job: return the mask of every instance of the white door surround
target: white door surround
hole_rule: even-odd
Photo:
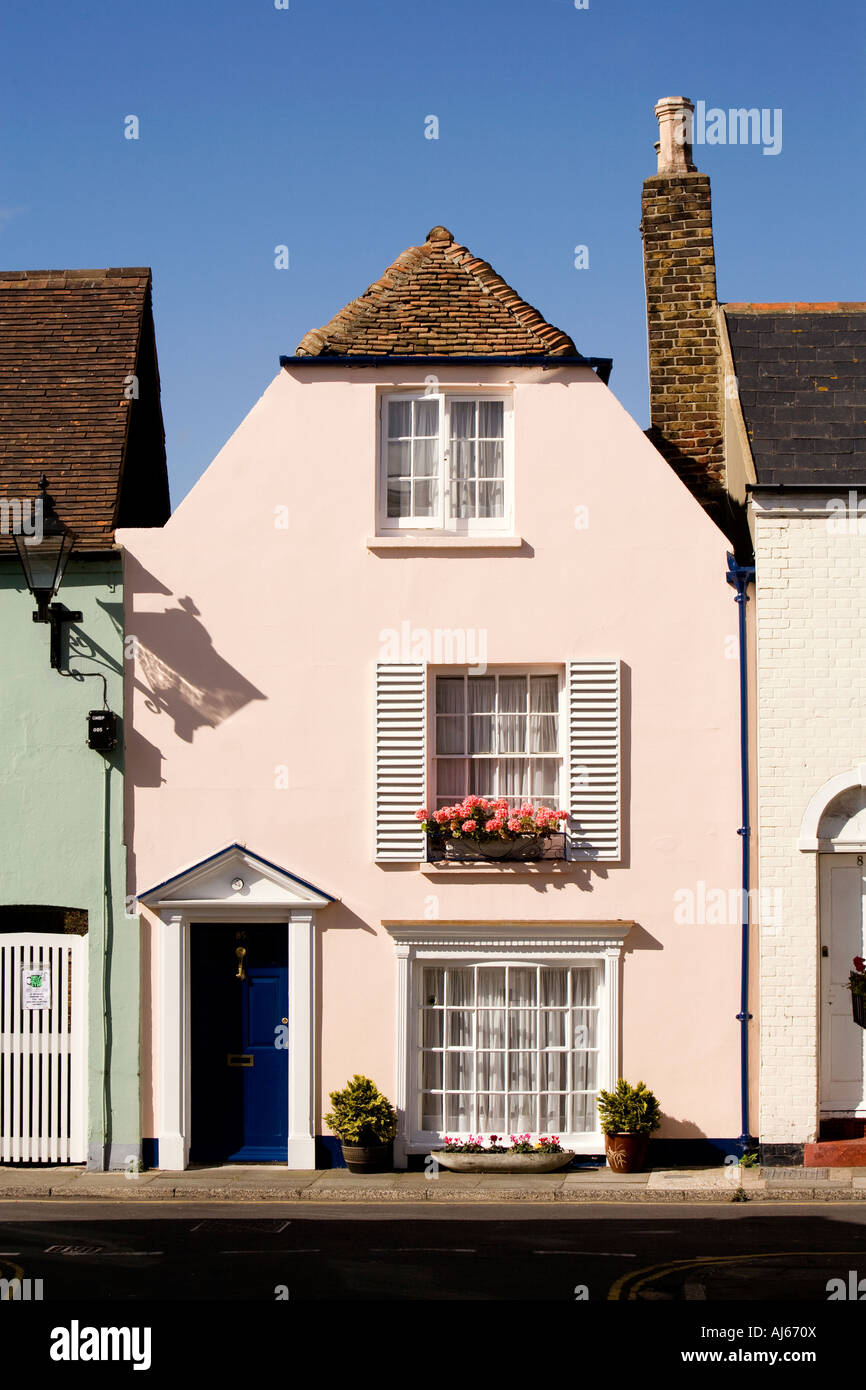
[[[817,911],[816,947],[818,952],[818,1004],[815,1025],[818,1060],[816,1083],[819,1116],[866,1116],[864,1081],[866,1077],[866,1032],[853,1023],[847,979],[855,954],[863,954],[864,877],[866,858],[866,763],[862,763],[826,781],[811,797],[800,829],[799,850],[814,855]]]
[[[178,1171],[188,1167],[191,1123],[191,1015],[190,924],[236,922],[251,928],[260,923],[286,922],[288,938],[289,1097],[288,1168],[315,1169],[314,1100],[314,958],[316,913],[335,899],[236,843],[139,895],[139,901],[161,918],[157,934],[158,975],[155,1020],[155,1039],[158,1055],[157,1133],[160,1168]]]
[[[866,1073],[866,1031],[854,1022],[848,980],[854,956],[862,956],[866,950],[864,936],[864,909],[866,905],[866,853],[835,853],[819,855],[821,958],[820,987],[821,1042],[820,1112],[822,1116],[866,1117],[866,1095],[863,1090]]]

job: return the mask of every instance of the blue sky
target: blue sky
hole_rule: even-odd
[[[719,295],[724,300],[865,299],[863,272],[864,7],[849,0],[734,0],[710,5],[684,0],[591,0],[585,10],[568,0],[296,0],[280,11],[271,0],[153,0],[144,5],[44,2],[7,8],[0,71],[0,263],[7,268],[151,265],[173,502],[181,500],[308,329],[319,326],[437,223],[445,224],[590,355],[614,357],[611,387],[642,426],[647,425],[646,336],[639,226],[641,181],[655,170],[653,105],[660,96],[683,93],[712,107],[782,108],[782,152],[766,157],[758,145],[702,145],[695,160],[712,178]],[[124,139],[124,118],[139,117],[140,139]],[[289,246],[289,270],[273,266],[277,245]],[[574,269],[574,247],[589,249],[589,269]],[[428,115],[439,117],[439,140],[424,138]]]

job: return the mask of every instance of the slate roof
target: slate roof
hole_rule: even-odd
[[[363,355],[406,356],[579,355],[570,336],[548,323],[535,308],[525,302],[490,266],[456,241],[447,227],[433,227],[422,246],[408,248],[363,295],[349,303],[322,328],[307,333],[296,350],[298,356],[344,356]]]
[[[76,533],[79,550],[105,550],[112,545],[115,525],[162,525],[170,511],[151,301],[151,273],[146,267],[91,270],[0,271],[0,497],[34,497],[40,474],[46,474],[59,518]],[[126,399],[127,377],[138,376],[139,399]],[[0,536],[0,553],[12,550],[12,537]]]
[[[861,483],[866,479],[866,303],[820,303],[730,304],[724,305],[741,405],[752,448],[758,484],[810,485]]]

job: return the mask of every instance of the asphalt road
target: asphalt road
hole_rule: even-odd
[[[290,1204],[111,1204],[92,1201],[85,1204],[0,1202],[0,1278],[42,1279],[43,1302],[213,1301],[527,1301],[685,1303],[743,1300],[827,1305],[829,1279],[863,1278],[866,1299],[866,1204],[625,1205],[453,1207],[405,1206],[321,1206]]]

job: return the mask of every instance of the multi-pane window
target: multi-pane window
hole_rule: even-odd
[[[554,674],[488,674],[481,676],[440,676],[436,678],[434,751],[436,807],[448,806],[470,794],[493,798],[503,797],[516,806],[527,800],[556,810],[559,805],[559,784],[561,760],[559,729],[559,678]]]
[[[383,403],[384,504],[383,525],[394,527],[406,525],[445,529],[468,527],[503,529],[508,513],[506,466],[506,402],[502,399],[445,395],[387,396]]]
[[[491,518],[504,516],[504,406],[502,400],[472,400],[456,399],[450,401],[449,410],[450,427],[449,468],[451,515],[460,518]]]
[[[411,517],[428,520],[438,515],[440,503],[440,401],[438,397],[422,398],[389,400],[387,404],[387,432],[386,455],[387,483],[387,517],[392,518]]]
[[[457,964],[420,966],[421,1131],[440,1133],[482,1133],[579,1134],[597,1131],[601,965]]]

